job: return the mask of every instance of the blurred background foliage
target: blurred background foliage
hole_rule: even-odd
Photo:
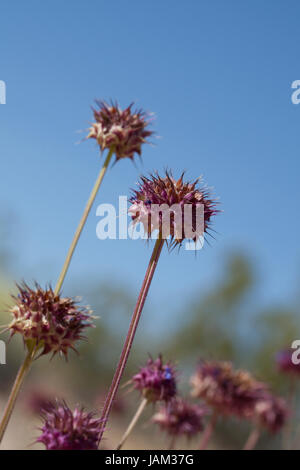
[[[271,305],[261,307],[257,298],[257,288],[262,289],[264,280],[259,274],[261,267],[254,264],[250,257],[242,253],[230,253],[225,260],[220,260],[220,276],[208,292],[195,293],[194,298],[184,298],[172,316],[172,324],[166,323],[162,311],[160,324],[152,325],[151,300],[147,303],[123,382],[128,381],[137,368],[144,363],[149,353],[155,356],[160,353],[177,364],[182,394],[189,394],[188,378],[201,357],[232,361],[236,367],[248,369],[260,379],[268,382],[274,391],[288,396],[289,381],[277,372],[274,357],[279,350],[289,347],[294,339],[300,338],[299,323],[299,310],[296,297],[285,305]],[[79,348],[80,356],[72,355],[67,363],[59,358],[54,358],[50,363],[48,358],[39,359],[31,373],[30,387],[27,381],[24,394],[35,384],[72,401],[79,400],[91,408],[101,406],[121,350],[122,340],[127,329],[130,315],[134,306],[136,293],[128,291],[126,286],[114,285],[112,278],[99,285],[82,280],[81,284],[73,287],[73,294],[83,292],[83,302],[90,304],[96,315],[96,328],[91,330],[87,342],[82,343]],[[0,232],[0,290],[1,324],[6,325],[9,319],[8,308],[11,303],[10,295],[15,289],[9,273],[11,261],[8,246],[9,231],[5,227],[10,223],[3,217]],[[0,392],[4,400],[24,354],[21,339],[14,337],[7,345],[7,365],[0,367]],[[231,422],[220,423],[217,436],[223,446],[240,448],[249,431],[249,425]],[[119,391],[119,399],[127,401],[125,416],[117,416],[117,423],[125,423],[136,404],[136,392],[128,393],[128,387]],[[259,445],[270,447],[277,445],[275,440],[265,436]]]

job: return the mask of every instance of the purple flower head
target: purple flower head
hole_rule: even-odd
[[[177,397],[173,399],[160,408],[156,414],[152,418],[153,422],[159,425],[161,429],[174,436],[184,435],[187,437],[191,437],[197,434],[203,430],[203,417],[207,414],[207,410],[205,407],[195,404],[190,403],[182,398]]]
[[[183,182],[184,173],[177,181],[173,176],[171,172],[166,172],[164,177],[160,177],[158,174],[152,175],[148,178],[142,176],[138,185],[138,190],[133,190],[133,195],[130,200],[131,204],[129,211],[134,224],[142,223],[148,238],[150,238],[152,233],[158,230],[163,239],[171,238],[171,245],[181,245],[184,239],[193,239],[195,242],[207,232],[209,228],[212,216],[218,212],[216,209],[216,203],[210,198],[208,193],[205,189],[198,187],[198,179],[194,182]]]
[[[176,374],[173,366],[169,363],[163,363],[161,354],[156,360],[149,358],[147,362],[146,366],[140,368],[139,372],[133,376],[132,381],[135,389],[139,390],[142,394],[149,402],[164,401],[168,401],[176,395]]]
[[[35,344],[37,348],[42,350],[42,354],[52,353],[54,355],[59,352],[67,357],[69,348],[75,349],[75,343],[85,337],[81,334],[85,328],[92,326],[92,320],[91,311],[84,307],[79,307],[73,299],[69,298],[64,298],[57,294],[50,288],[44,290],[37,283],[34,289],[29,288],[25,283],[21,286],[18,286],[19,292],[18,296],[14,298],[15,304],[11,310],[13,319],[7,328],[11,331],[11,336],[17,333],[21,334],[26,345]]]
[[[240,370],[233,370],[232,364],[227,362],[208,361],[200,363],[195,374],[191,377],[192,393],[193,396],[204,399],[206,403],[218,410],[219,413],[226,415],[233,415],[244,418],[248,418],[252,416],[256,401],[267,388],[263,383],[257,381],[251,374],[246,371]]]
[[[288,416],[288,408],[286,402],[283,398],[276,397],[270,393],[268,393],[257,400],[255,407],[255,413],[254,420],[261,426],[267,428],[270,432],[275,433],[281,430],[285,424],[287,420]]]
[[[103,101],[97,101],[98,109],[93,109],[95,121],[89,130],[90,131],[87,137],[96,139],[102,152],[106,149],[114,148],[114,152],[116,156],[116,161],[122,158],[128,158],[133,159],[135,153],[141,156],[141,148],[144,143],[147,143],[147,138],[153,134],[150,130],[146,129],[149,124],[146,113],[141,110],[132,111],[132,104],[123,110],[115,103],[108,104]]]
[[[42,417],[44,424],[41,429],[42,433],[37,442],[43,443],[47,450],[97,450],[100,430],[102,425],[100,419],[96,418],[94,414],[85,412],[83,408],[76,408],[72,412],[68,407],[65,402],[57,402],[53,403],[49,403],[42,412]]]
[[[292,349],[288,349],[286,350],[280,351],[276,356],[276,360],[277,366],[280,372],[296,375],[300,375],[300,364],[297,364],[293,363],[292,359],[292,355],[295,351]]]

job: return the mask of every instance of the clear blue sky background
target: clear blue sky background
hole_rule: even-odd
[[[231,0],[143,1],[102,0],[70,1],[1,1],[0,54],[0,79],[7,83],[7,105],[0,105],[0,153],[1,157],[0,198],[3,212],[14,217],[9,242],[15,257],[12,275],[18,279],[38,279],[40,283],[55,282],[68,246],[101,163],[96,146],[91,141],[75,145],[85,135],[75,132],[87,128],[92,118],[90,106],[95,98],[118,99],[123,107],[133,100],[140,106],[156,114],[154,129],[160,137],[154,147],[144,147],[143,162],[133,166],[129,160],[121,161],[108,172],[96,202],[115,202],[118,195],[126,195],[142,173],[171,166],[176,176],[185,168],[190,179],[202,175],[220,198],[224,212],[215,219],[217,239],[195,258],[193,253],[183,250],[179,255],[164,253],[151,292],[150,303],[163,312],[178,306],[197,289],[207,289],[216,282],[223,266],[223,257],[232,250],[241,249],[258,261],[262,280],[262,300],[276,302],[286,299],[298,288],[300,262],[299,233],[299,141],[300,107],[291,103],[291,82],[300,78],[299,29],[300,3],[292,0],[236,1]],[[92,283],[108,278],[123,283],[136,295],[150,255],[150,249],[141,241],[98,241],[95,234],[96,223],[95,206],[73,261],[65,289],[80,278]]]

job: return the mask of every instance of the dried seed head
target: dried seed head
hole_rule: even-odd
[[[281,430],[285,424],[287,420],[288,416],[288,408],[286,402],[283,398],[277,397],[268,392],[265,396],[260,398],[257,402],[255,406],[255,414],[254,419],[259,425],[264,427],[268,429],[271,433],[275,433]]]
[[[142,223],[149,239],[154,231],[158,230],[161,237],[165,239],[171,237],[171,244],[176,245],[180,245],[184,239],[191,239],[196,241],[208,231],[212,216],[217,213],[216,204],[209,196],[207,190],[197,187],[198,179],[192,183],[183,181],[184,173],[177,181],[170,172],[166,172],[164,177],[160,177],[158,174],[152,175],[149,178],[141,177],[138,189],[133,191],[133,195],[130,200],[131,204],[129,211],[134,224]]]
[[[161,354],[156,360],[149,358],[147,362],[146,366],[140,368],[139,372],[133,376],[132,381],[135,389],[139,390],[142,394],[149,402],[164,401],[168,401],[176,395],[176,374],[173,366],[169,363],[163,363]]]
[[[37,442],[43,443],[47,450],[97,450],[98,444],[99,434],[101,430],[101,419],[95,418],[95,414],[85,412],[83,408],[76,408],[72,412],[68,407],[65,402],[57,402],[53,403],[49,403],[41,413],[44,424],[41,429],[42,433]]]
[[[67,357],[68,351],[70,348],[74,350],[76,341],[83,339],[82,333],[85,328],[92,326],[92,320],[91,311],[83,307],[79,307],[73,299],[69,298],[63,298],[59,295],[54,293],[52,288],[42,289],[37,283],[34,289],[29,288],[25,283],[21,286],[18,286],[19,292],[18,296],[13,296],[15,303],[11,310],[13,319],[7,328],[11,331],[11,336],[17,333],[22,334],[25,344],[28,346],[33,344],[42,350],[42,355],[52,352],[54,356],[58,352],[63,354]]]
[[[147,138],[154,133],[147,129],[149,123],[146,113],[141,110],[132,110],[133,103],[123,110],[116,103],[107,104],[105,101],[97,101],[98,109],[93,109],[95,121],[89,130],[90,131],[87,137],[96,139],[102,151],[113,147],[116,156],[116,160],[127,157],[133,160],[135,153],[141,156],[141,148],[144,143],[147,143]]]
[[[292,355],[295,351],[292,349],[287,349],[289,350],[280,351],[276,356],[276,360],[277,366],[280,372],[281,372],[294,375],[299,375],[300,373],[300,363],[298,364],[294,363],[292,360]]]
[[[174,436],[185,435],[186,437],[190,437],[194,436],[203,430],[203,417],[208,413],[205,407],[195,404],[190,403],[182,398],[175,398],[160,408],[157,413],[153,416],[152,421],[160,426],[161,429]]]
[[[200,363],[195,374],[191,377],[192,395],[195,397],[202,398],[211,406],[217,410],[220,414],[229,415],[233,415],[244,418],[252,418],[254,411],[254,407],[259,397],[268,390],[266,385],[257,381],[248,371],[238,370],[234,371],[231,363],[225,362],[208,361]]]

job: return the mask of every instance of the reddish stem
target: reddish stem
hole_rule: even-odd
[[[145,276],[132,317],[129,328],[123,348],[110,388],[108,392],[102,412],[101,419],[104,424],[99,436],[99,442],[101,441],[104,430],[104,427],[108,420],[112,405],[118,389],[129,356],[136,331],[146,299],[161,251],[164,243],[164,239],[158,238],[155,244],[153,251]]]
[[[206,449],[214,430],[216,425],[217,419],[217,414],[215,411],[205,429],[200,443],[199,450],[204,450]]]

